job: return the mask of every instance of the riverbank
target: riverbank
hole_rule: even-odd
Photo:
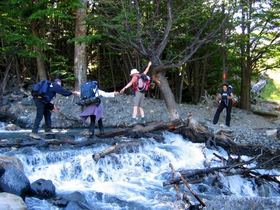
[[[224,127],[225,117],[224,113],[221,114],[220,119],[217,125],[212,125],[212,120],[218,105],[212,99],[208,99],[198,105],[190,104],[182,104],[178,105],[178,111],[181,119],[185,120],[190,113],[199,122],[215,133],[216,132],[222,129],[232,130],[232,139],[237,143],[242,143],[259,144],[267,146],[271,148],[280,148],[280,142],[275,135],[269,136],[266,134],[271,130],[279,128],[280,118],[271,118],[260,116],[244,110],[234,107],[232,113],[231,127]],[[1,115],[3,119],[11,121],[22,128],[29,129],[31,128],[36,114],[36,109],[31,96],[21,94],[5,96],[1,101]],[[102,98],[102,102],[105,110],[103,123],[105,127],[121,127],[131,124],[131,113],[132,109],[131,102],[133,98],[132,96],[120,95],[114,98]],[[60,112],[52,114],[53,127],[58,128],[86,128],[86,125],[83,125],[80,119],[79,114],[82,108],[74,103],[79,99],[72,96],[68,97],[63,97],[58,95],[53,102],[60,108]],[[150,98],[146,98],[144,103],[145,117],[147,122],[156,121],[169,121],[168,114],[164,101]],[[280,105],[274,104],[275,107]]]

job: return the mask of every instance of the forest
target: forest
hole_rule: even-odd
[[[25,87],[39,80],[61,78],[66,86],[79,90],[80,84],[85,81],[94,79],[99,81],[100,87],[105,90],[114,90],[118,91],[130,80],[129,73],[133,67],[143,71],[149,60],[152,62],[152,69],[149,73],[155,81],[159,81],[155,88],[149,92],[149,97],[160,98],[165,101],[171,120],[180,118],[175,105],[185,102],[198,103],[207,94],[215,94],[223,82],[227,82],[233,85],[235,94],[240,98],[239,103],[240,108],[250,110],[251,84],[268,70],[279,71],[280,57],[280,2],[276,0],[255,1],[251,0],[193,0],[189,1],[181,0],[152,0],[148,1],[134,0],[67,0],[8,0],[0,2],[0,70],[1,95],[9,94],[13,90]]]

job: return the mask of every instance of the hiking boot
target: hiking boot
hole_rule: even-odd
[[[49,130],[45,131],[45,133],[46,135],[53,134],[55,133],[51,130]]]
[[[37,139],[38,140],[42,138],[36,133],[32,133],[34,132],[30,133],[30,135],[29,136],[34,139]]]

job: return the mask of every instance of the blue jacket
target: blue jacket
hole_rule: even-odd
[[[56,83],[55,82],[50,84],[47,92],[42,100],[44,102],[49,103],[56,95],[56,93],[60,94],[64,96],[68,96],[72,95],[72,92],[65,89]]]

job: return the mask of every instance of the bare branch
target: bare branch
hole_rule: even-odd
[[[135,49],[137,50],[143,55],[147,57],[148,56],[147,51],[144,46],[143,43],[142,37],[141,36],[142,32],[141,17],[140,9],[138,0],[135,0],[136,13],[137,25],[137,39],[136,39],[140,46],[140,50],[139,48],[135,43],[134,45],[131,41],[130,43],[134,46],[132,47],[136,47]]]
[[[172,11],[171,6],[172,0],[168,0],[167,3],[167,9],[168,13],[167,18],[167,22],[164,33],[162,40],[158,47],[156,51],[158,53],[156,53],[159,58],[165,48],[168,42],[169,34],[172,27]]]

